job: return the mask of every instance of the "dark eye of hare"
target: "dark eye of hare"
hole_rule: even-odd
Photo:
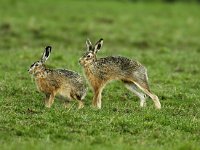
[[[35,64],[35,66],[38,66],[38,64]]]
[[[90,58],[91,56],[92,55],[87,55],[87,58]]]

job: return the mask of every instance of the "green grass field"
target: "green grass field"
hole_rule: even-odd
[[[186,150],[195,150],[200,149],[200,53],[200,16],[198,4],[177,3],[173,4],[151,4],[105,1],[97,1],[77,2],[62,0],[58,1],[50,0],[19,1],[9,0],[1,0],[0,5],[0,116],[0,150],[15,149],[21,150],[30,149],[99,149],[118,149],[153,150],[158,149],[167,150],[171,149]],[[139,99],[131,93],[127,91],[121,82],[117,81],[107,85],[103,92],[102,110],[94,110],[91,105],[93,95],[90,88],[85,100],[85,107],[81,110],[77,110],[77,103],[73,102],[71,109],[65,109],[57,98],[51,109],[45,108],[43,102],[44,95],[38,92],[34,83],[27,71],[30,65],[41,57],[45,45],[52,45],[53,49],[47,65],[53,68],[66,68],[82,73],[82,69],[78,62],[85,49],[85,41],[88,37],[93,43],[100,38],[104,38],[104,45],[97,57],[103,57],[109,55],[120,55],[136,59],[146,66],[148,70],[151,90],[160,98],[162,110],[156,110],[151,100],[147,100],[147,107],[143,109],[139,107]]]

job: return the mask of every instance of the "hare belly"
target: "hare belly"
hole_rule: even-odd
[[[58,91],[58,95],[69,98],[71,99],[70,92],[71,92],[71,88],[69,87],[61,87]]]

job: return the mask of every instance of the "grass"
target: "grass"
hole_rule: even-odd
[[[177,3],[172,5],[159,3],[151,4],[105,1],[67,1],[63,0],[54,2],[53,0],[44,1],[24,1],[2,0],[0,6],[0,80],[0,149],[7,149],[112,149],[140,149],[145,150],[166,149],[195,150],[199,149],[200,121],[200,98],[199,94],[200,86],[199,74],[200,70],[200,51],[199,6],[195,4]],[[160,111],[155,110],[152,101],[148,100],[146,109],[140,109],[138,98],[124,88],[122,82],[114,82],[106,87],[103,93],[103,109],[95,110],[91,107],[92,91],[89,91],[85,100],[86,106],[82,110],[78,110],[75,101],[70,109],[64,109],[62,103],[57,99],[51,109],[44,108],[42,101],[43,95],[37,91],[34,83],[29,75],[27,70],[32,63],[40,58],[44,47],[49,44],[53,46],[52,54],[47,63],[51,68],[67,68],[81,73],[82,69],[78,62],[79,58],[85,50],[85,41],[88,37],[94,42],[104,37],[104,45],[97,57],[112,55],[121,55],[138,60],[148,68],[151,90],[159,96],[162,106]]]

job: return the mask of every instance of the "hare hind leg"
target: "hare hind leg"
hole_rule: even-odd
[[[139,91],[138,87],[133,83],[129,82],[125,83],[127,82],[124,82],[126,88],[132,92],[137,96],[140,98],[140,107],[145,107],[146,105],[146,94],[143,93]]]
[[[78,101],[78,109],[82,109],[84,106],[83,100],[85,96],[79,97],[81,96],[75,96],[78,98],[76,98]]]
[[[136,86],[137,84],[138,89],[139,88],[153,100],[154,104],[157,109],[161,109],[161,105],[159,100],[157,96],[155,94],[151,93],[149,89],[147,88],[148,86],[148,84],[143,82],[135,82],[134,82]]]
[[[68,109],[68,107],[69,109],[71,105],[69,100],[67,99],[65,100],[64,101],[64,108]]]
[[[80,109],[84,107],[84,102],[83,102],[85,98],[87,93],[86,94],[87,90],[86,89],[85,93],[81,94],[83,96],[80,97],[80,101],[78,98],[79,102],[78,109]]]

